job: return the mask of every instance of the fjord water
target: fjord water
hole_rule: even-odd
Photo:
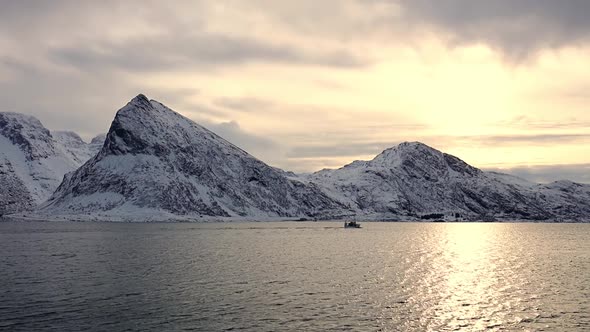
[[[364,223],[362,229],[344,229],[340,222],[312,222],[171,224],[62,223],[0,222],[0,330],[21,331],[108,331],[239,330],[262,331],[379,331],[514,330],[579,331],[590,330],[590,224],[458,223]]]

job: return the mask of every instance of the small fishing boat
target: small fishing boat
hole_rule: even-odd
[[[344,228],[361,228],[361,225],[355,221],[344,222]]]

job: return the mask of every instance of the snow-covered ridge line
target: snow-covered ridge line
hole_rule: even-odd
[[[139,95],[118,111],[105,138],[89,160],[74,171],[66,175],[49,200],[33,213],[27,213],[27,218],[126,221],[223,221],[250,220],[312,220],[323,219],[456,221],[505,220],[590,221],[590,186],[561,180],[550,184],[535,184],[510,175],[483,171],[466,163],[457,157],[439,151],[419,142],[405,142],[384,151],[371,160],[353,162],[338,169],[326,169],[310,174],[298,175],[269,166],[212,132],[179,114],[157,101]],[[80,142],[73,134],[60,134],[68,147],[62,154],[71,156]]]

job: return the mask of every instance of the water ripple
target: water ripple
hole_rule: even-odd
[[[590,330],[590,225],[568,224],[472,224],[366,223],[362,230],[343,230],[338,223],[311,223],[165,224],[37,223],[0,223],[0,330],[21,331],[43,330],[52,331],[152,331],[173,330],[196,331],[507,331],[513,330],[578,331]]]

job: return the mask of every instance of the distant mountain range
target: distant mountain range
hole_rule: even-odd
[[[168,220],[267,220],[292,219],[427,220],[463,220],[467,221],[518,220],[590,221],[590,185],[561,181],[545,184],[535,184],[510,175],[481,171],[457,158],[417,142],[406,142],[386,150],[370,161],[357,161],[338,169],[298,175],[269,166],[219,136],[157,102],[139,94],[117,113],[106,136],[97,137],[87,144],[72,132],[50,132],[35,118],[14,113],[0,113],[0,186],[5,189],[0,194],[0,214],[16,213],[20,217],[50,219],[141,221]]]

